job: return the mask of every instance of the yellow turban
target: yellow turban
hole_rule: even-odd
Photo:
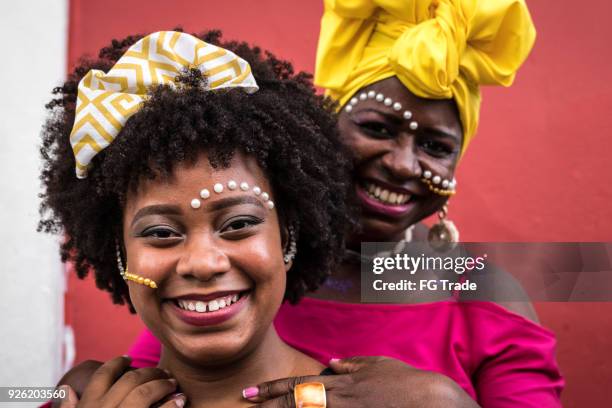
[[[535,39],[535,29],[524,0],[325,0],[325,10],[322,18],[316,65],[315,83],[327,89],[328,94],[344,105],[360,88],[395,75],[413,93],[420,97],[434,99],[455,99],[464,131],[463,152],[476,132],[481,98],[479,85],[511,85],[518,69],[530,52]]]

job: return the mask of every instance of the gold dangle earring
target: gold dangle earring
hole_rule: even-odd
[[[148,278],[145,278],[136,274],[133,274],[128,271],[127,266],[124,268],[121,256],[120,248],[118,243],[116,243],[117,263],[120,274],[125,281],[129,280],[134,282],[140,284],[147,286],[153,289],[157,288],[156,282]]]
[[[459,231],[453,222],[447,218],[448,212],[448,207],[446,203],[438,213],[439,222],[431,227],[428,234],[428,241],[430,245],[435,251],[442,252],[448,252],[455,248],[456,245],[459,241]]]

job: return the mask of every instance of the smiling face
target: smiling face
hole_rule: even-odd
[[[393,77],[373,84],[359,91],[356,96],[363,92],[374,91],[400,103],[403,108],[399,111],[373,99],[360,100],[349,113],[343,108],[339,116],[339,129],[343,141],[352,151],[355,156],[355,168],[354,172],[355,186],[362,211],[360,222],[362,234],[350,238],[349,244],[354,245],[360,241],[396,241],[402,239],[407,228],[438,210],[445,203],[446,198],[432,193],[420,180],[422,172],[428,170],[444,179],[452,180],[462,143],[462,130],[457,110],[452,100],[435,100],[420,98],[411,93],[397,78]],[[406,120],[403,116],[404,109],[412,112],[412,120]],[[409,126],[413,120],[419,124],[415,131]]]
[[[271,324],[284,296],[288,265],[284,264],[280,228],[276,210],[268,208],[266,201],[252,191],[257,186],[272,196],[269,182],[254,159],[237,154],[226,169],[212,169],[206,155],[200,155],[194,166],[178,165],[169,180],[147,180],[140,183],[137,192],[128,194],[123,221],[124,236],[129,272],[154,280],[159,288],[155,290],[129,281],[129,290],[132,303],[145,324],[165,346],[165,351],[199,364],[206,365],[230,362],[255,348],[272,328]],[[208,199],[200,199],[200,192],[205,188],[211,193]],[[218,182],[224,186],[223,193],[216,193],[213,188]],[[238,188],[231,190],[227,187],[230,180],[237,181]],[[191,205],[195,197],[202,203],[197,209]],[[239,187],[242,182],[249,183],[247,192]]]

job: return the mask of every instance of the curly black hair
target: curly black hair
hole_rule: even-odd
[[[196,37],[232,51],[249,62],[260,89],[252,95],[238,89],[204,92],[200,89],[204,79],[196,68],[179,75],[182,85],[174,88],[163,86],[150,90],[150,97],[141,109],[129,119],[113,143],[93,158],[86,180],[75,177],[75,162],[69,138],[75,115],[78,82],[91,69],[109,70],[124,52],[143,36],[130,36],[121,40],[113,40],[111,45],[101,50],[97,59],[82,59],[64,84],[53,90],[54,98],[46,107],[51,112],[42,133],[41,155],[44,163],[41,176],[43,189],[38,230],[53,233],[63,232],[66,238],[60,249],[63,262],[72,261],[79,277],[83,278],[93,269],[97,287],[110,292],[114,303],[125,304],[134,312],[125,281],[120,277],[116,256],[116,242],[122,235],[122,211],[127,193],[144,178],[166,177],[180,161],[193,162],[201,152],[206,151],[213,167],[227,167],[236,150],[253,156],[270,179],[282,225],[299,225],[296,257],[288,277],[285,299],[295,303],[307,291],[315,290],[342,256],[344,235],[353,223],[347,199],[350,190],[348,154],[337,137],[333,102],[315,93],[310,75],[302,72],[295,74],[291,64],[244,42],[222,41],[221,31],[213,30]]]

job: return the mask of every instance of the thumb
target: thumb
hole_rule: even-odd
[[[363,367],[371,363],[372,357],[349,357],[351,358],[340,359],[334,358],[330,359],[329,364],[330,368],[337,374],[349,374],[358,371]]]
[[[58,389],[65,392],[62,399],[61,397],[59,408],[76,408],[79,400],[75,391],[68,385],[63,385]]]

